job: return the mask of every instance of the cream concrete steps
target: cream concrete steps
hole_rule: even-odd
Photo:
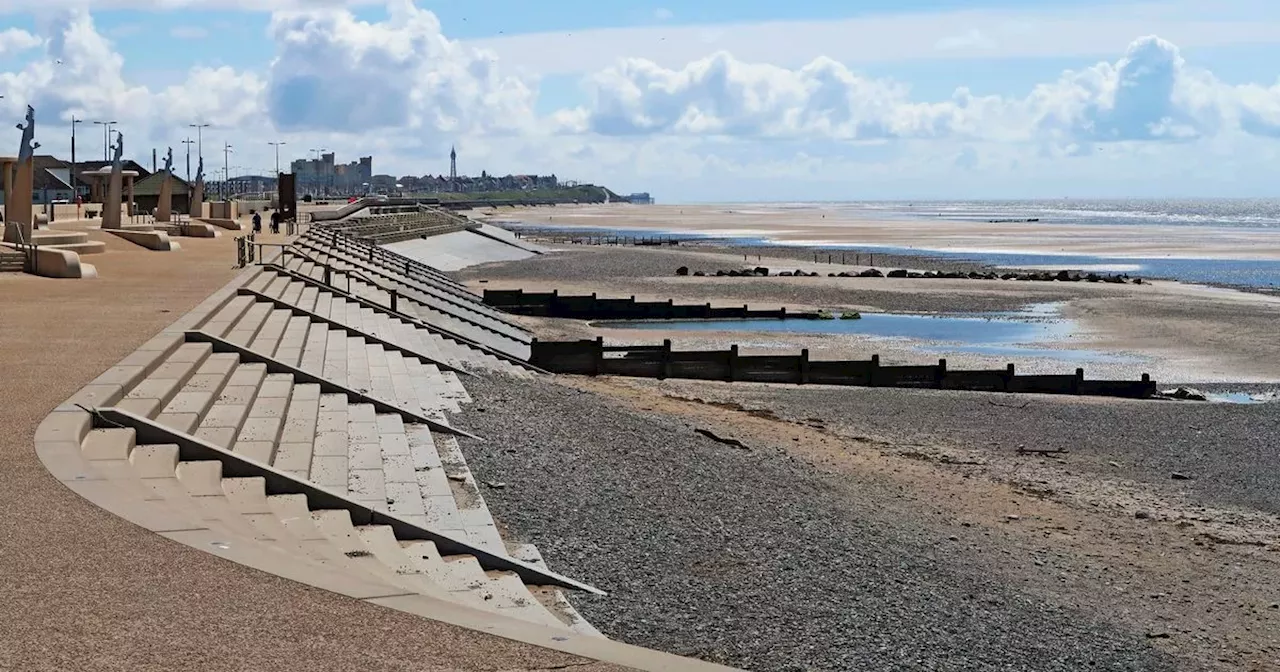
[[[528,337],[519,338],[503,332],[493,330],[439,311],[417,300],[412,293],[401,292],[398,301],[399,311],[416,317],[427,323],[463,337],[514,356],[527,359],[528,355]],[[359,279],[353,279],[351,283],[352,292],[357,296],[381,305],[389,305],[390,299],[386,290]]]
[[[499,358],[484,351],[439,334],[433,334],[438,342],[448,342],[447,349],[441,348],[441,360],[454,367],[468,369],[478,366],[482,369],[502,372],[517,376],[528,376],[532,374],[528,369]],[[322,282],[323,271],[310,262],[294,257],[287,266],[288,270]],[[321,305],[320,301],[313,312],[332,319]],[[341,290],[346,288],[345,282],[339,279],[333,281],[338,283]],[[353,291],[358,288],[359,280],[352,287]],[[369,297],[361,296],[366,300],[374,300]],[[387,302],[384,298],[381,305],[385,306]],[[414,328],[431,332],[418,326]],[[443,330],[443,325],[434,325]]]
[[[543,606],[534,595],[549,592],[548,586],[526,586],[514,572],[484,571],[472,555],[441,557],[433,541],[399,540],[389,525],[354,525],[346,509],[310,509],[305,494],[267,495],[264,477],[223,477],[223,464],[216,460],[180,461],[180,447],[175,444],[136,445],[136,431],[131,428],[91,429],[82,441],[82,453],[94,470],[107,479],[99,482],[99,492],[109,489],[113,495],[163,512],[164,528],[179,531],[206,529],[216,535],[218,547],[254,545],[268,561],[317,567],[343,572],[373,585],[384,584],[388,595],[408,593],[430,596],[538,624],[567,629],[571,626]]]
[[[208,357],[212,354],[212,347],[207,344],[183,343],[166,356],[162,362],[151,371],[147,377],[133,386],[116,406],[150,418],[156,418],[175,398],[185,387],[189,379],[199,371]]]
[[[325,239],[320,236],[305,236],[300,242],[302,246],[315,251],[342,255],[349,260],[378,265],[390,272],[399,272],[422,282],[439,291],[448,293],[460,301],[475,302],[478,297],[468,291],[465,286],[445,273],[424,264],[412,260],[379,247],[373,249],[371,262],[369,253],[371,246],[366,243],[339,242],[335,239]]]
[[[395,289],[404,297],[411,300],[440,317],[454,320],[471,328],[477,328],[502,335],[513,340],[528,342],[532,335],[527,330],[504,316],[501,312],[483,303],[482,299],[471,293],[472,300],[465,299],[455,294],[444,296],[436,289],[398,271],[389,269],[379,264],[363,262],[336,250],[320,251],[312,248],[317,259],[334,267],[354,269],[370,276],[377,284]]]
[[[568,599],[564,591],[560,588],[548,586],[530,587],[530,591],[543,606],[576,632],[586,635],[604,637],[602,633],[588,622],[576,609]],[[532,565],[546,567],[546,562],[535,545],[526,543],[509,543],[506,548],[509,556]]]

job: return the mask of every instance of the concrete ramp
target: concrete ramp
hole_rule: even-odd
[[[516,236],[514,232],[489,223],[480,223],[476,230],[483,235],[515,247],[521,249],[537,254],[542,254],[548,250],[543,247],[529,242]]]
[[[461,231],[384,245],[387,249],[443,271],[453,271],[483,263],[520,260],[535,256],[535,252],[470,231]]]

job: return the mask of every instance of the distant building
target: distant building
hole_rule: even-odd
[[[367,189],[364,185],[370,182],[373,176],[372,165],[372,157],[363,157],[356,161],[346,164],[335,164],[335,153],[324,153],[317,159],[301,159],[291,162],[291,170],[295,176],[298,191],[307,193],[343,195],[361,193]]]
[[[638,204],[653,205],[654,200],[648,192],[639,192],[637,193],[632,193],[626,197],[627,201],[633,204]]]

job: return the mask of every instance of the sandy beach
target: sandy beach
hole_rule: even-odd
[[[1064,225],[1044,222],[996,223],[948,220],[941,218],[887,219],[826,207],[793,208],[764,205],[644,205],[610,204],[525,209],[517,212],[484,210],[472,214],[490,217],[493,222],[514,221],[537,225],[678,232],[714,236],[764,239],[778,243],[813,246],[827,245],[900,247],[939,251],[1074,255],[1141,258],[1280,260],[1280,230],[1230,227]]]
[[[559,376],[519,387],[477,384],[474,403],[494,411],[465,416],[466,427],[494,440],[465,446],[481,474],[508,474],[514,465],[533,465],[524,478],[485,495],[512,533],[552,548],[549,560],[589,575],[618,576],[620,558],[645,558],[626,567],[627,580],[607,583],[610,601],[577,600],[579,611],[632,641],[755,669],[791,669],[798,650],[811,669],[898,669],[911,664],[951,669],[1016,669],[1275,670],[1280,596],[1276,590],[1280,467],[1270,446],[1276,433],[1276,406],[866,388]],[[1123,284],[825,277],[837,265],[752,254],[731,250],[570,245],[531,259],[477,266],[460,273],[475,289],[508,288],[724,305],[972,314],[1056,303],[1088,348],[1142,356],[1142,364],[1085,365],[1091,377],[1128,376],[1145,369],[1162,382],[1237,381],[1220,391],[1280,380],[1273,330],[1280,300],[1264,294],[1170,282]],[[672,338],[678,349],[720,348],[736,342],[748,352],[811,350],[816,360],[881,355],[884,360],[922,363],[930,357],[919,345],[845,335],[621,329],[575,320],[522,317],[540,339],[605,338],[607,342],[636,343]],[[706,271],[756,265],[821,272],[823,277],[676,277],[675,267]],[[1075,366],[1062,361],[1016,358],[1019,369],[1061,373]],[[944,352],[958,367],[987,361],[971,354]],[[702,437],[703,429],[742,444],[732,448]],[[557,413],[590,421],[563,423]]]
[[[680,266],[706,271],[744,266],[743,256],[705,249],[614,247],[572,245],[531,260],[481,266],[463,272],[476,289],[519,289],[619,297],[736,306],[814,310],[921,313],[960,313],[1009,311],[1056,303],[1062,318],[1074,321],[1075,328],[1068,341],[1051,346],[1105,352],[1120,360],[1082,363],[1091,377],[1126,378],[1148,373],[1167,383],[1272,383],[1280,381],[1280,346],[1273,338],[1273,326],[1280,317],[1280,297],[1231,289],[1161,281],[1137,285],[1127,284],[825,277],[832,272],[861,270],[865,267],[750,256],[746,265],[817,272],[823,277],[787,278],[677,277],[673,271]],[[575,321],[526,318],[535,331],[564,338],[591,338],[600,335],[613,342],[646,343],[672,338],[685,349],[722,348],[734,343],[751,352],[811,350],[812,357],[824,359],[865,358],[873,354],[897,363],[925,363],[942,356],[958,366],[1003,368],[1011,360],[1027,372],[1060,373],[1076,366],[1057,359],[1021,356],[1014,358],[923,348],[932,344],[825,334],[795,334],[617,329]]]

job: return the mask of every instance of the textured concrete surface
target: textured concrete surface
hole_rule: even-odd
[[[318,670],[341,669],[412,670],[527,670],[570,667],[576,670],[619,669],[564,654],[418,618],[307,587],[237,565],[146,532],[82,500],[48,474],[33,452],[35,426],[56,406],[235,276],[233,237],[185,240],[181,253],[153,253],[96,231],[92,236],[107,243],[110,253],[93,258],[102,276],[95,280],[53,280],[21,274],[0,275],[0,526],[0,670]]]

